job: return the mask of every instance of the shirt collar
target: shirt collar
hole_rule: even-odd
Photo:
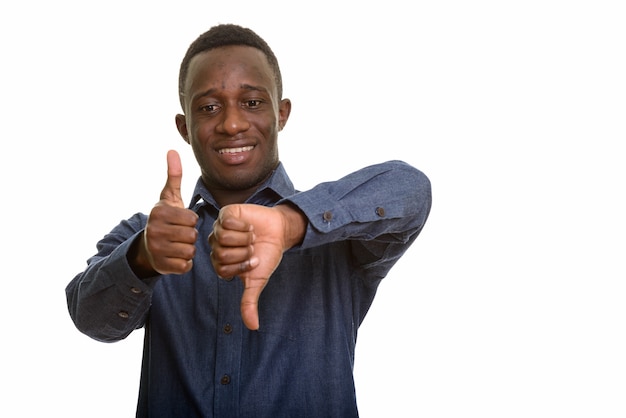
[[[281,162],[266,181],[265,181],[245,203],[249,203],[262,204],[268,206],[276,203],[283,198],[293,195],[296,191]],[[195,211],[200,207],[208,204],[219,210],[219,207],[215,200],[204,184],[201,177],[197,180],[192,199],[190,203],[189,208]]]

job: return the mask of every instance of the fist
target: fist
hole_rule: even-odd
[[[152,270],[162,274],[181,274],[190,270],[193,264],[193,259],[195,255],[195,244],[198,233],[195,228],[198,217],[196,213],[185,208],[181,195],[182,165],[177,151],[169,151],[167,155],[168,166],[166,183],[160,195],[160,200],[154,207],[150,213],[147,224],[143,234],[143,253]]]

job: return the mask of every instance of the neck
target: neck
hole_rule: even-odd
[[[232,190],[220,190],[208,189],[214,198],[219,207],[221,208],[227,205],[234,204],[240,204],[245,202],[253,194],[256,189],[249,190],[234,191]]]
[[[246,202],[271,176],[275,172],[272,169],[261,181],[257,181],[253,186],[245,189],[233,189],[215,184],[211,184],[204,176],[202,178],[204,185],[211,194],[220,208],[232,204],[241,204]]]

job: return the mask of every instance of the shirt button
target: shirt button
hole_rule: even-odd
[[[220,380],[220,383],[223,385],[229,385],[231,380],[229,375],[223,375]]]
[[[326,211],[323,213],[323,217],[324,221],[329,222],[332,220],[333,216],[332,212],[328,211]]]
[[[381,217],[384,217],[385,215],[385,209],[382,207],[377,207],[376,210],[376,214]]]
[[[131,289],[130,289],[132,293],[137,294],[138,294],[142,293],[141,289],[140,289],[136,287],[131,287]]]
[[[233,329],[231,325],[232,324],[227,324],[223,327],[223,331],[225,334],[229,334],[232,333]]]
[[[129,316],[128,312],[124,311],[119,311],[118,314],[119,317],[123,319],[128,319],[129,317]]]

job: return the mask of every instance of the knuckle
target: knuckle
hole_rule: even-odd
[[[213,250],[211,253],[211,257],[215,263],[223,263],[224,261],[224,257],[221,250]]]
[[[178,272],[180,273],[184,273],[190,270],[192,263],[191,265],[190,260],[181,259],[178,263]]]
[[[218,266],[216,269],[216,273],[221,277],[229,277],[230,275],[230,274],[227,267],[225,266]]]

